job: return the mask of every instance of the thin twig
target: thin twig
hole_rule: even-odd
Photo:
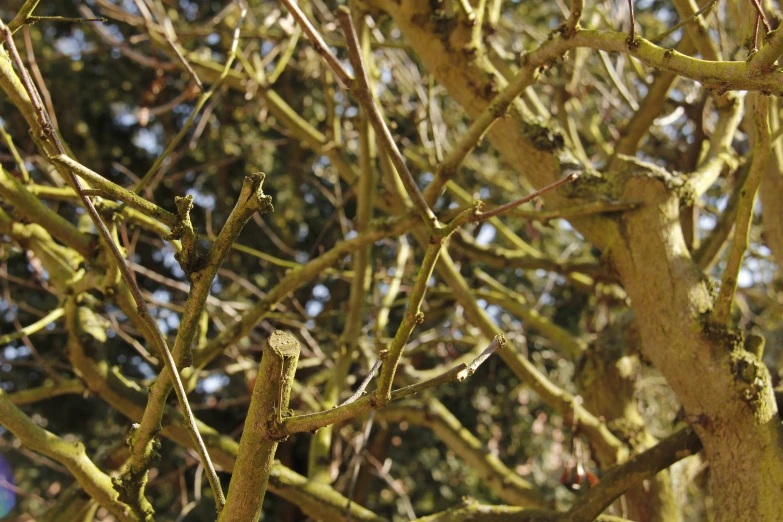
[[[357,98],[365,109],[375,131],[390,157],[411,200],[422,218],[429,233],[433,236],[439,227],[438,221],[419,189],[381,114],[376,100],[373,95],[366,68],[362,56],[361,47],[355,25],[352,18],[350,10],[342,6],[338,10],[338,18],[345,35],[348,47],[349,59],[356,75],[356,80],[353,85],[352,92]]]
[[[581,175],[575,171],[564,178],[553,183],[535,192],[517,200],[500,206],[487,212],[481,212],[478,217],[479,221],[483,221],[524,204],[544,194],[576,180]]]
[[[717,2],[719,0],[710,0],[696,12],[671,28],[663,32],[656,36],[649,39],[650,43],[657,43],[661,41],[666,37],[688,24],[703,14],[707,13]]]
[[[761,5],[760,0],[750,0],[757,12],[757,15],[763,25],[765,29],[766,33],[768,33],[772,30],[769,22],[764,12],[763,6]]]
[[[628,0],[628,4],[630,12],[630,28],[629,32],[628,45],[633,46],[635,41],[635,18],[633,0]]]
[[[367,387],[379,370],[383,363],[383,359],[378,359],[373,365],[370,371],[352,396],[345,400],[340,406],[344,406],[354,402],[363,396]]]
[[[0,122],[0,135],[2,135],[4,141],[16,163],[22,176],[23,183],[27,185],[31,182],[30,176],[24,161],[21,157],[9,133],[5,130],[4,125]]]
[[[354,82],[354,78],[343,65],[329,49],[320,34],[310,22],[306,15],[302,12],[298,5],[296,0],[281,0],[291,14],[303,30],[318,54],[322,56],[340,79],[344,86],[350,88]]]
[[[315,430],[327,425],[347,420],[382,407],[385,403],[376,400],[376,395],[369,395],[349,404],[325,411],[286,418],[281,425],[273,427],[276,436],[283,437],[295,433]],[[413,395],[427,389],[443,384],[463,381],[472,375],[480,364],[484,362],[491,354],[505,346],[505,339],[501,336],[496,336],[493,341],[483,353],[478,356],[476,361],[468,365],[462,363],[442,374],[422,382],[395,390],[389,395],[392,401]]]
[[[758,50],[758,36],[761,16],[757,11],[754,21],[753,30],[751,39],[751,43],[749,51],[750,56]]]
[[[160,25],[160,31],[166,40],[180,62],[193,79],[201,92],[205,91],[204,85],[198,75],[183,54],[177,43],[177,37],[170,20],[165,12],[161,13],[156,9],[155,17]],[[136,3],[143,15],[149,31],[153,31],[152,23],[152,14],[140,0],[137,0]]]
[[[29,28],[25,27],[23,33],[29,66],[39,90],[42,95],[48,109],[54,128],[59,131],[59,124],[55,113],[50,91],[47,87],[39,68],[35,56],[30,32]]]
[[[226,62],[218,78],[207,92],[203,93],[197,101],[190,115],[180,130],[153,164],[134,189],[134,193],[138,194],[150,183],[164,162],[184,138],[200,112],[206,103],[218,90],[227,76],[235,59],[236,59],[241,26],[248,11],[243,8],[240,13],[240,18],[235,28],[231,45]]]
[[[98,22],[108,22],[108,19],[104,17],[87,18],[75,17],[51,16],[29,16],[25,22],[28,26],[40,22],[50,22],[73,23]]]
[[[369,439],[373,424],[375,412],[371,412],[368,418],[363,432],[354,454],[352,465],[352,472],[347,495],[348,501],[344,515],[347,522],[351,522],[351,513],[350,509],[353,499],[362,461],[362,457],[366,444]]]

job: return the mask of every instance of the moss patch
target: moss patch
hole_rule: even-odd
[[[752,354],[744,351],[732,353],[730,357],[731,370],[734,377],[734,385],[741,398],[751,407],[756,417],[760,419],[768,419],[772,414],[770,401],[765,400],[768,395],[767,389],[770,385],[769,373],[765,365]]]
[[[702,326],[702,335],[712,344],[716,346],[725,347],[727,351],[732,353],[737,352],[744,352],[744,346],[745,342],[743,332],[739,330],[731,329],[721,324],[713,322],[705,317]]]
[[[538,121],[529,121],[522,125],[518,134],[524,139],[532,144],[534,148],[542,152],[553,153],[563,149],[565,145],[565,141],[559,129],[545,121],[539,119]]]

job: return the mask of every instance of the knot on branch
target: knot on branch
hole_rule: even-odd
[[[120,477],[114,477],[111,479],[113,487],[118,494],[118,500],[126,504],[138,515],[141,520],[148,521],[153,520],[154,509],[149,505],[144,496],[144,491],[148,478],[148,473],[146,469],[137,474],[135,474],[130,470]]]
[[[714,322],[707,314],[708,319],[704,321],[702,329],[702,334],[712,345],[725,347],[728,352],[735,353],[739,353],[744,351],[745,341],[743,331],[730,328],[720,323]]]
[[[563,22],[557,27],[556,32],[560,34],[564,40],[568,40],[574,36],[581,28],[578,21],[581,18],[582,14],[581,10],[576,9],[571,13],[569,22]],[[576,19],[576,23],[572,22]]]
[[[542,152],[555,153],[565,148],[565,140],[561,132],[555,125],[540,119],[537,121],[527,121],[520,127],[520,135],[532,144],[534,148]]]
[[[772,406],[771,401],[765,401],[764,396],[766,391],[770,386],[770,378],[769,373],[765,365],[755,358],[754,354],[745,351],[733,353],[731,359],[731,370],[735,377],[735,382],[741,397],[745,401],[754,409],[761,418],[767,418],[772,415],[769,410]]]
[[[261,214],[275,211],[272,204],[272,197],[268,195],[264,194],[262,185],[265,179],[265,175],[262,171],[246,176],[244,182],[241,194],[246,210],[249,212],[248,217],[257,212]]]
[[[174,255],[190,282],[191,274],[203,268],[204,262],[204,258],[198,251],[198,235],[192,225],[190,213],[193,208],[193,196],[189,195],[188,196],[175,198],[175,203],[177,207],[177,222],[174,226],[170,235],[165,238],[167,240],[173,240],[177,239],[181,241],[182,250]]]

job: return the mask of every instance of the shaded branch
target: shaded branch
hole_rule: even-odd
[[[55,309],[37,321],[26,326],[14,333],[4,335],[0,336],[0,345],[3,345],[20,338],[31,335],[46,327],[64,316],[65,312],[64,308],[60,307]]]
[[[505,506],[483,505],[471,499],[467,499],[460,505],[446,511],[417,519],[415,522],[471,522],[479,520],[483,522],[568,522],[562,519],[562,513],[549,510],[530,510],[519,507]],[[595,522],[631,522],[626,519],[614,516],[602,515],[595,519]]]
[[[19,391],[8,395],[12,403],[18,406],[33,403],[68,394],[79,394],[83,393],[87,390],[83,383],[77,379],[72,379],[68,380],[60,380],[59,382],[47,381],[44,385]]]
[[[579,273],[606,280],[610,277],[600,265],[591,261],[575,261],[561,262],[551,259],[532,256],[520,251],[491,245],[478,245],[467,233],[458,233],[453,236],[451,243],[471,259],[479,261],[495,268],[518,268],[534,270],[540,269],[560,273]]]
[[[513,470],[504,465],[500,459],[486,448],[470,431],[466,429],[452,413],[437,399],[432,398],[424,401],[410,401],[381,410],[377,414],[380,418],[397,423],[404,422],[429,428],[451,450],[482,477],[487,487],[494,491],[503,501],[518,506],[533,508],[547,507],[551,504],[535,486],[523,479]]]
[[[563,522],[592,522],[613,502],[632,486],[652,477],[681,459],[697,453],[701,450],[701,442],[692,429],[686,428],[660,442],[655,446],[633,457],[623,464],[611,468],[596,486],[590,488],[584,495],[580,496],[572,508],[562,518]]]
[[[747,163],[740,170],[733,190],[723,211],[718,218],[714,227],[706,237],[701,240],[697,249],[692,253],[692,257],[697,266],[707,274],[714,265],[718,259],[733,231],[737,216],[737,212],[742,191],[750,171],[750,167]]]

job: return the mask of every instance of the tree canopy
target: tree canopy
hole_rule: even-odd
[[[782,363],[783,145],[778,96],[783,95],[783,36],[777,3],[758,0],[519,1],[515,0],[66,0],[10,0],[0,7],[0,516],[19,522],[336,520],[651,521],[783,520],[783,435],[776,397]]]

